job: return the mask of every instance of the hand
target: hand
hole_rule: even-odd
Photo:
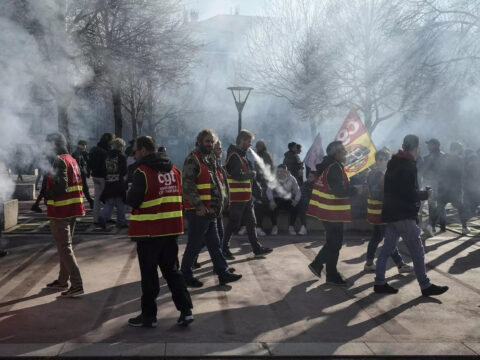
[[[275,210],[275,209],[277,206],[275,202],[275,200],[274,202],[273,200],[269,202],[269,206],[272,211]]]
[[[433,197],[434,193],[433,188],[432,190],[431,188],[427,190],[428,198],[429,199],[431,199]]]
[[[199,216],[205,216],[207,212],[207,210],[205,207],[200,210],[196,210],[196,215]]]

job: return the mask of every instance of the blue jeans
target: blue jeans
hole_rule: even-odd
[[[114,198],[109,198],[105,203],[104,208],[101,214],[101,215],[106,221],[110,220],[113,212],[114,206],[118,207],[117,208],[117,221],[116,226],[119,227],[124,226],[126,223],[125,212],[125,205],[122,198],[120,197],[116,197]]]
[[[192,267],[196,258],[204,245],[206,245],[209,253],[212,260],[214,269],[219,276],[226,272],[228,267],[222,252],[222,248],[217,227],[217,219],[209,216],[200,216],[196,215],[195,211],[187,211],[186,215],[188,222],[188,239],[182,261],[181,268],[184,277],[188,279],[193,277]]]
[[[416,220],[400,220],[400,221],[386,224],[386,230],[384,244],[382,248],[376,264],[376,270],[375,285],[382,285],[386,283],[385,275],[386,269],[386,264],[388,259],[393,253],[396,248],[399,237],[401,236],[409,252],[413,262],[415,274],[421,289],[428,288],[431,284],[429,279],[426,274],[426,271],[423,246],[420,236],[420,229],[416,224]]]
[[[375,255],[377,249],[379,244],[384,238],[386,229],[386,225],[374,225],[372,236],[368,244],[367,250],[367,254],[366,258],[367,262],[373,262]],[[391,256],[396,265],[400,266],[404,263],[402,258],[399,252],[396,246]]]

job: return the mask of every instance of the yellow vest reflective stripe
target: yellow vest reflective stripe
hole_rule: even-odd
[[[167,212],[152,214],[140,214],[134,215],[133,213],[130,217],[130,220],[139,221],[146,221],[157,220],[174,218],[183,216],[182,211],[170,211],[172,212]]]
[[[317,201],[311,199],[310,204],[318,207],[323,209],[337,211],[350,210],[352,206],[348,205],[334,205],[321,203]]]
[[[47,205],[51,205],[55,207],[63,206],[78,203],[83,203],[83,198],[70,198],[72,199],[62,200],[58,201],[50,200],[47,201]]]
[[[180,196],[163,196],[165,197],[155,199],[153,200],[143,202],[139,207],[140,208],[147,208],[167,203],[173,203],[182,202],[182,197]]]

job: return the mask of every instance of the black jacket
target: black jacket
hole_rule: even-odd
[[[72,154],[72,157],[76,160],[81,172],[82,176],[90,176],[89,171],[88,162],[89,156],[88,152],[84,151],[81,150],[77,148]]]
[[[131,187],[127,194],[127,198],[126,203],[133,208],[138,208],[143,201],[146,189],[146,180],[144,174],[138,171],[134,173]],[[138,161],[136,164],[137,167],[144,165],[149,167],[157,171],[167,173],[171,171],[173,167],[172,161],[168,158],[166,154],[160,153],[151,153]]]
[[[393,155],[387,166],[384,181],[384,196],[382,212],[382,221],[387,222],[394,222],[402,220],[417,220],[418,213],[420,206],[420,201],[427,200],[429,194],[425,191],[420,191],[418,183],[416,162],[411,155],[400,150],[399,152]]]
[[[300,176],[300,171],[302,168],[303,164],[298,155],[293,152],[289,150],[284,154],[284,158],[283,162],[287,167],[288,171],[297,179],[304,176]]]
[[[106,175],[106,167],[105,162],[107,154],[110,149],[109,145],[99,142],[96,146],[91,149],[89,155],[89,160],[88,165],[90,169],[92,177],[104,178]]]
[[[343,165],[331,156],[325,156],[322,162],[316,165],[317,176],[321,176],[324,170],[328,167],[333,164],[328,172],[327,177],[327,181],[330,188],[333,194],[338,197],[351,197],[357,193],[356,189],[352,186],[346,187],[344,186],[343,169]]]
[[[106,165],[105,188],[102,193],[101,200],[104,202],[110,198],[119,197],[125,201],[126,191],[126,183],[125,179],[127,172],[127,168],[126,157],[118,150],[110,150],[108,153],[105,161]]]

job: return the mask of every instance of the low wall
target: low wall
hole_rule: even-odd
[[[13,198],[20,200],[33,200],[36,198],[35,195],[35,185],[33,184],[25,184],[17,183],[15,189],[15,191],[13,195]]]
[[[0,214],[1,218],[0,220],[3,225],[3,230],[7,230],[12,227],[18,224],[18,202],[17,198],[12,200],[6,201],[0,204]]]

